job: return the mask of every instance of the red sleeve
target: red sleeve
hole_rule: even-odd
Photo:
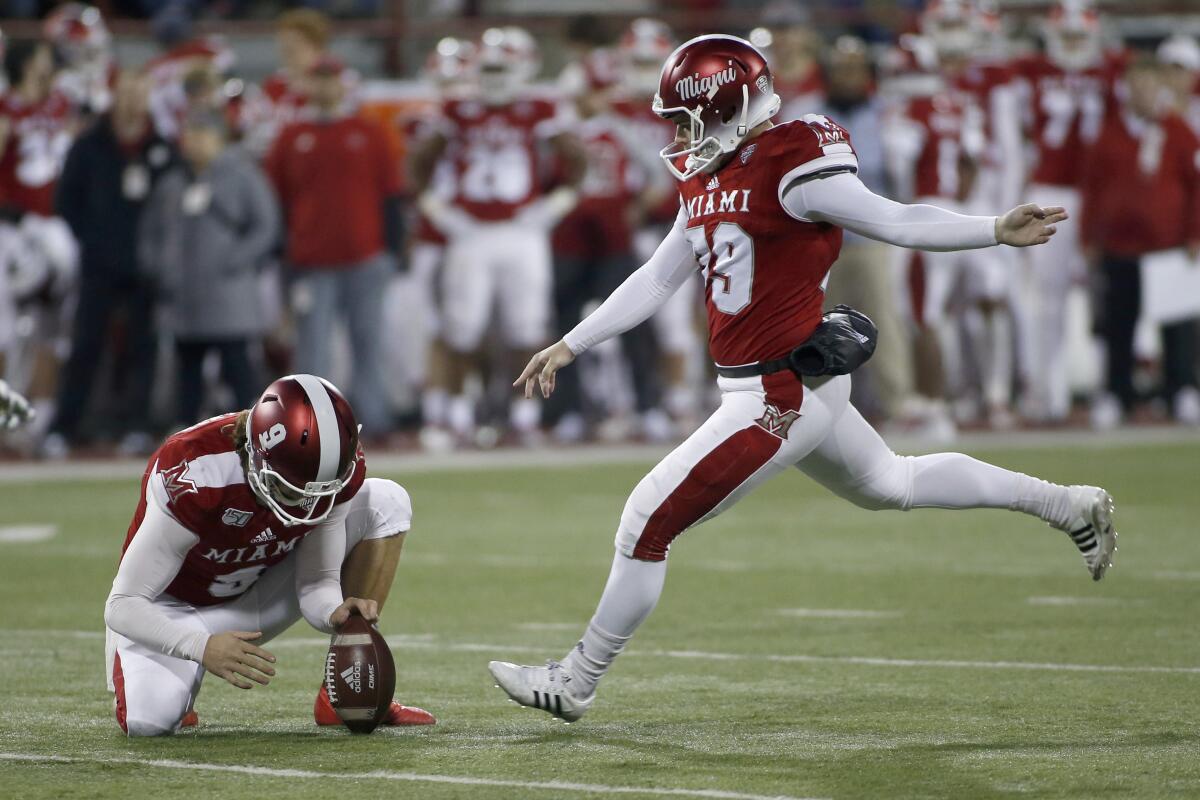
[[[814,176],[830,171],[844,171],[857,172],[858,162],[847,131],[829,118],[821,115],[810,114],[797,121],[788,124],[782,140],[778,145],[771,144],[772,151],[768,154],[774,164],[778,165],[780,177],[779,190],[781,197],[794,182],[807,180]],[[743,150],[743,154],[754,144],[749,144]]]
[[[1182,175],[1187,176],[1185,181],[1186,191],[1185,243],[1189,246],[1200,245],[1200,140],[1185,122],[1180,120],[1175,127],[1179,132],[1181,144],[1180,158],[1182,162],[1179,166]]]
[[[1095,142],[1087,150],[1081,160],[1080,200],[1079,219],[1081,242],[1086,246],[1100,244],[1100,233],[1103,228],[1104,215],[1100,206],[1104,198],[1104,149],[1114,120],[1110,116],[1103,124]]]
[[[379,172],[381,184],[380,189],[383,198],[398,196],[402,190],[401,183],[400,162],[393,143],[380,123],[373,121],[370,125],[372,138],[374,142],[379,163]]]

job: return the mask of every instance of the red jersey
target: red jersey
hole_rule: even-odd
[[[612,110],[628,124],[630,132],[640,146],[655,154],[672,141],[675,135],[674,125],[663,119],[653,112],[650,98],[624,98],[612,102]],[[678,210],[677,198],[672,193],[668,193],[662,204],[650,212],[646,223],[653,224],[668,224],[672,222]]]
[[[122,557],[141,526],[150,492],[174,519],[200,538],[188,553],[180,570],[166,590],[172,597],[195,606],[207,606],[227,602],[248,591],[266,569],[282,561],[315,526],[284,526],[268,508],[259,503],[247,484],[240,453],[235,450],[230,433],[237,418],[237,413],[212,418],[169,437],[151,457],[142,481],[141,496],[122,548]],[[335,499],[335,505],[350,500],[359,491],[366,476],[365,459],[360,448],[357,465],[350,483]]]
[[[384,200],[399,194],[399,169],[396,157],[380,124],[361,117],[343,117],[332,120],[300,121],[288,126],[280,133],[263,164],[279,195],[287,223],[287,252],[290,263],[299,267],[348,267],[379,254],[385,247],[383,220]]]
[[[1086,159],[1082,177],[1082,234],[1084,242],[1099,245],[1105,252],[1128,257],[1200,242],[1200,142],[1181,117],[1171,114],[1153,122],[1141,119],[1122,109],[1109,115]]]
[[[1069,72],[1059,67],[1043,54],[1030,57],[1014,63],[1024,87],[1027,133],[1036,148],[1030,182],[1059,186],[1078,186],[1085,148],[1095,141],[1108,110],[1114,104],[1113,87],[1121,68],[1116,58],[1109,58],[1096,66],[1083,71]]]
[[[711,357],[720,366],[737,366],[782,357],[807,339],[821,321],[826,277],[840,250],[843,231],[835,225],[797,220],[783,208],[780,199],[790,182],[806,180],[826,170],[857,170],[857,162],[846,131],[823,116],[809,115],[800,120],[773,126],[734,152],[730,161],[713,175],[701,173],[680,184],[681,213],[686,221],[685,234],[704,274]]]
[[[478,220],[492,222],[511,219],[518,210],[540,196],[544,189],[542,177],[546,167],[539,157],[539,143],[563,131],[556,104],[547,99],[518,99],[505,105],[489,105],[476,100],[451,99],[444,103],[438,126],[451,145],[455,187],[453,203]]]
[[[978,158],[982,143],[982,133],[979,113],[964,94],[953,92],[943,92],[931,96],[913,98],[907,104],[902,115],[907,131],[906,141],[899,157],[906,162],[900,166],[909,173],[902,176],[904,185],[911,186],[912,198],[942,198],[961,201],[963,192],[961,165],[964,157]]]
[[[27,104],[15,93],[9,93],[0,100],[0,117],[8,123],[9,135],[0,162],[0,205],[14,207],[24,212],[48,216],[54,215],[54,189],[72,140],[73,114],[71,102],[62,93],[54,92],[40,103]]]
[[[454,194],[454,167],[450,155],[453,145],[451,145],[435,166],[431,176],[429,190],[439,196],[446,197]],[[446,238],[413,203],[415,220],[411,237],[414,242],[444,246],[447,242]],[[427,114],[416,114],[405,119],[402,128],[405,140],[409,142],[417,142],[431,135],[437,126],[437,119]]]
[[[554,252],[566,255],[597,257],[630,253],[632,249],[632,232],[630,222],[630,208],[643,181],[630,152],[631,143],[620,127],[621,121],[615,117],[604,115],[583,120],[574,128],[587,155],[586,170],[579,192],[579,203],[557,226],[553,239]]]

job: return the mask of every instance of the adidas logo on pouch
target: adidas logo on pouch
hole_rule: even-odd
[[[268,542],[275,541],[276,537],[269,528],[256,535],[250,542],[250,544],[260,544]]]

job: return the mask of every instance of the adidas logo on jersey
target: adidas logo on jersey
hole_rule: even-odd
[[[720,185],[718,176],[714,175],[709,181],[706,186],[706,191],[712,191],[720,187]]]
[[[263,531],[252,539],[251,538],[250,544],[260,544],[275,541],[276,537],[271,530],[268,528]]]

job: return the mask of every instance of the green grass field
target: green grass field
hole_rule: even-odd
[[[48,542],[0,542],[0,798],[432,798],[785,797],[819,798],[1200,798],[1200,521],[1200,450],[1193,439],[1173,446],[1010,450],[990,454],[996,462],[1059,481],[1102,483],[1115,494],[1122,547],[1108,579],[1093,585],[1068,539],[1035,521],[998,511],[873,514],[848,507],[798,475],[782,477],[721,518],[686,534],[674,548],[665,599],[606,680],[590,715],[572,727],[507,703],[485,672],[490,657],[533,662],[565,653],[588,619],[606,577],[616,516],[646,464],[408,474],[400,478],[415,498],[416,520],[381,627],[396,652],[399,699],[431,709],[442,721],[433,729],[381,730],[366,738],[314,727],[310,714],[326,645],[302,623],[274,644],[280,675],[271,686],[241,693],[210,676],[197,704],[202,727],[168,739],[129,741],[117,729],[103,681],[102,608],[137,492],[134,481],[0,484],[0,526],[51,523],[59,530]]]

